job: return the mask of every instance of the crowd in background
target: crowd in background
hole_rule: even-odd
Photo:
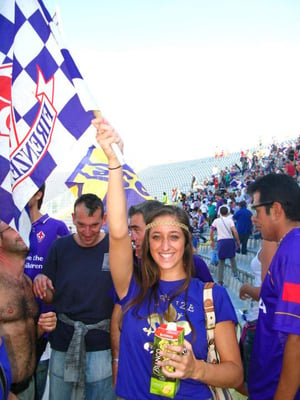
[[[230,208],[232,214],[239,210],[239,203],[245,201],[247,206],[250,200],[246,190],[248,185],[253,182],[259,177],[271,173],[282,174],[286,174],[292,177],[300,184],[300,135],[295,141],[287,143],[277,144],[273,143],[266,152],[259,148],[254,152],[245,151],[241,151],[240,162],[226,167],[218,172],[217,167],[213,169],[212,175],[201,182],[198,182],[196,175],[192,176],[190,192],[186,193],[180,192],[175,187],[171,193],[172,203],[180,205],[191,214],[191,221],[201,209],[201,216],[202,232],[207,226],[211,226],[212,222],[217,216],[220,205],[227,204]],[[203,214],[207,223],[203,225]],[[165,200],[167,195],[164,191]]]

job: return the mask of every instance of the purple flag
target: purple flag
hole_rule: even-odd
[[[56,27],[42,1],[34,0],[19,1],[15,0],[1,0],[0,5],[0,198],[0,218],[17,229],[25,240],[30,228],[30,224],[26,211],[26,205],[32,196],[46,180],[70,150],[88,129],[96,106],[88,95],[82,78],[68,51],[60,46],[60,38]]]

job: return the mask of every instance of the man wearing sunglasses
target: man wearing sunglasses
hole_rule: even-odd
[[[249,382],[248,387],[251,400],[282,400],[300,399],[300,260],[300,189],[296,181],[291,177],[284,174],[269,174],[258,179],[248,187],[248,192],[252,198],[253,222],[261,233],[263,239],[278,242],[278,249],[274,256],[261,288],[259,304],[259,314],[249,373]]]

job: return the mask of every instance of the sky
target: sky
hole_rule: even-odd
[[[108,0],[86,0],[80,3],[69,0],[43,0],[51,15],[58,10],[66,44],[89,87],[102,113],[117,130],[124,140],[125,161],[137,171],[152,165],[212,156],[216,153],[245,150],[258,145],[259,141],[265,144],[297,137],[300,133],[300,3],[296,0]]]

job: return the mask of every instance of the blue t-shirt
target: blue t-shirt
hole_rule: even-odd
[[[75,321],[80,321],[86,324],[94,324],[103,320],[110,319],[113,307],[113,301],[111,296],[112,282],[108,260],[109,240],[107,234],[97,245],[90,247],[83,247],[78,245],[74,239],[73,235],[69,235],[58,239],[53,244],[49,252],[42,272],[51,279],[55,289],[54,299],[53,304],[57,313],[64,313],[70,318]],[[64,323],[58,319],[56,329],[49,336],[52,348],[59,351],[67,351],[70,342],[75,328]],[[87,332],[85,337],[86,349],[88,351],[106,350],[110,348],[110,336],[108,332],[102,330],[94,329]]]
[[[235,211],[233,218],[235,220],[236,224],[236,228],[239,234],[243,235],[250,234],[251,234],[252,230],[252,212],[245,207],[240,208],[236,213]]]
[[[1,337],[2,341],[2,343],[0,347],[0,369],[1,373],[0,382],[0,400],[4,400],[8,398],[9,393],[12,380],[12,377],[10,363],[6,349],[4,339],[5,338]]]
[[[273,399],[279,380],[282,369],[282,365],[285,346],[288,334],[300,335],[300,227],[290,231],[284,238],[274,256],[265,279],[262,286],[259,304],[260,309],[249,372],[248,385],[251,400],[269,400]],[[300,390],[298,390],[295,400],[300,400]]]
[[[197,254],[193,254],[193,258],[195,271],[195,278],[199,279],[203,282],[214,282],[213,278],[205,261]],[[114,287],[112,289],[112,296],[114,300],[114,303],[116,303],[120,304],[120,302]],[[141,268],[141,260],[135,257],[135,261],[138,268]]]
[[[182,284],[183,280],[170,282],[166,281],[159,281],[159,294],[158,309],[154,309],[154,301],[151,301],[149,309],[147,298],[135,315],[135,307],[131,308],[124,314],[120,342],[120,356],[116,391],[117,395],[127,400],[148,399],[158,400],[166,397],[149,394],[152,363],[152,346],[155,330],[160,325],[158,314],[163,314],[168,304],[168,298],[172,296]],[[203,293],[204,283],[194,277],[190,283],[187,298],[183,292],[172,301],[171,310],[171,321],[176,321],[179,326],[183,326],[185,330],[185,339],[192,343],[194,353],[197,359],[207,359],[207,341],[205,323],[205,315],[203,305]],[[230,320],[237,324],[237,317],[225,288],[216,285],[213,289],[214,302],[217,322]],[[175,396],[175,400],[185,400],[189,399],[202,400],[211,398],[211,393],[206,384],[190,379],[181,380],[179,391]],[[133,278],[127,296],[120,302],[126,310],[126,303],[136,296],[139,289]],[[195,337],[191,331],[190,326],[185,317],[185,311],[195,330]]]

